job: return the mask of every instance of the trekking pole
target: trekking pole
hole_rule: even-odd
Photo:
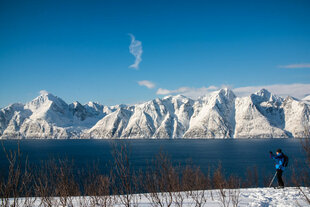
[[[271,181],[269,185],[270,188],[277,174],[277,170]]]

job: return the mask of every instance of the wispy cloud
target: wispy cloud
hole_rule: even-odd
[[[306,68],[310,68],[310,63],[304,63],[300,64],[296,64],[284,65],[277,66],[280,68],[289,69],[299,69]]]
[[[150,89],[154,88],[155,86],[156,85],[152,82],[147,80],[141,80],[143,81],[138,81],[138,83],[140,86],[144,86]]]
[[[172,91],[167,89],[159,88],[156,93],[156,94],[161,95],[167,95],[172,93]]]
[[[310,84],[301,84],[297,83],[295,84],[279,84],[269,85],[253,86],[234,88],[233,90],[237,96],[246,96],[250,94],[258,91],[263,88],[267,89],[270,92],[282,97],[291,96],[301,99],[310,94]]]
[[[221,88],[225,88],[227,87],[232,89],[236,95],[240,97],[247,96],[260,90],[264,88],[271,92],[272,93],[282,97],[293,96],[293,97],[301,99],[310,94],[310,84],[303,84],[298,83],[294,84],[280,84],[268,85],[252,86],[233,88],[231,86],[223,85],[219,87],[215,86],[203,87],[199,88],[187,87],[183,87],[173,90],[171,90],[160,88],[157,90],[157,94],[160,95],[168,95],[181,94],[191,98],[195,99],[201,96],[203,96],[220,89]]]
[[[190,90],[190,88],[186,87],[183,87],[179,88],[175,90],[171,90],[160,88],[157,90],[157,94],[160,95],[165,95],[172,94],[183,93]]]
[[[131,54],[135,57],[135,61],[134,64],[130,65],[129,68],[139,69],[139,65],[142,60],[142,58],[141,57],[143,52],[142,47],[142,42],[138,40],[136,40],[134,35],[133,34],[129,34],[129,35],[131,38],[131,43],[129,47],[129,50]]]
[[[218,87],[214,86],[210,86],[208,87],[195,88],[191,87],[181,87],[177,89],[173,90],[163,89],[164,88],[159,88],[156,93],[159,95],[168,95],[177,94],[181,94],[194,99],[199,97],[210,93],[214,91],[219,89]]]

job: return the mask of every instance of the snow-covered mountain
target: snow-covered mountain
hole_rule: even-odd
[[[47,92],[43,92],[31,102],[24,104],[16,103],[0,109],[0,138],[53,138],[57,139],[76,138],[190,138],[275,138],[304,137],[306,131],[310,126],[310,106],[303,100],[299,100],[292,97],[282,98],[272,94],[268,91],[263,89],[247,97],[237,97],[230,89],[222,89],[202,97],[197,100],[193,100],[183,96],[168,96],[162,99],[158,98],[144,103],[130,106],[123,105],[111,106],[111,107],[92,102],[83,105],[78,102],[68,104],[58,97]]]
[[[301,100],[307,103],[308,104],[310,104],[310,95],[309,95],[305,97]]]

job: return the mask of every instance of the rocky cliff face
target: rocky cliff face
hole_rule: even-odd
[[[247,97],[237,97],[230,89],[222,89],[213,93],[195,100],[182,96],[169,96],[162,99],[157,99],[131,106],[120,105],[110,107],[91,102],[84,105],[77,102],[68,105],[61,99],[49,93],[45,92],[27,104],[13,104],[0,110],[0,138],[53,138],[57,139],[76,138],[189,138],[277,138],[304,137],[305,131],[310,125],[310,107],[306,101],[301,101],[292,97],[280,98],[263,89]]]

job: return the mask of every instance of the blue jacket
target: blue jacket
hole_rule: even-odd
[[[285,167],[283,165],[284,161],[284,157],[282,153],[280,153],[277,155],[271,154],[271,156],[275,161],[276,164],[275,165],[276,169],[280,169],[284,171]]]

